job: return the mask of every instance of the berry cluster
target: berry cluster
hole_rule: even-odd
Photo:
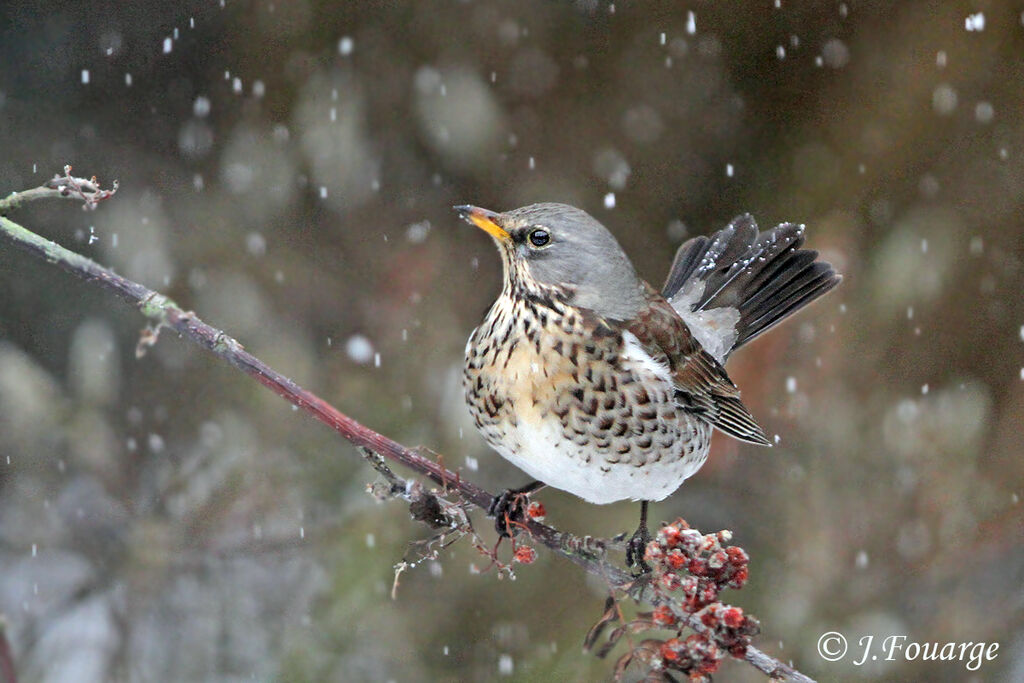
[[[703,534],[679,518],[673,523],[663,526],[646,548],[644,559],[652,568],[651,583],[660,603],[650,615],[650,623],[654,628],[676,629],[678,635],[660,643],[656,656],[647,658],[653,674],[677,671],[687,674],[691,681],[710,681],[710,674],[716,671],[726,653],[738,658],[744,657],[751,637],[759,632],[760,626],[756,618],[745,614],[742,609],[719,602],[719,594],[726,588],[742,589],[749,577],[749,556],[741,547],[727,545],[733,535],[726,529],[715,534]],[[685,615],[696,617],[705,628],[683,639],[681,630],[686,626]]]

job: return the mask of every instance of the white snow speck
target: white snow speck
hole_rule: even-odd
[[[338,52],[343,56],[351,55],[354,49],[354,42],[352,38],[348,36],[343,36],[338,43]]]
[[[444,645],[442,651],[445,656],[448,656],[450,652],[449,645]]]
[[[921,241],[921,251],[926,254],[928,251],[928,242],[927,238],[923,238]]]
[[[193,104],[193,114],[199,118],[204,118],[209,115],[211,108],[211,102],[209,98],[205,96],[198,96]]]
[[[501,675],[508,676],[512,674],[514,670],[514,662],[511,656],[507,654],[503,654],[499,657],[498,666],[498,670]]]
[[[125,85],[129,87],[132,85],[132,75],[129,73],[125,73]]]
[[[261,98],[265,95],[266,87],[263,81],[259,80],[255,80],[253,84],[252,89],[252,94],[257,98]]]
[[[985,17],[983,12],[978,12],[978,13],[967,16],[965,20],[965,30],[973,32],[980,32],[984,30],[985,24]]]
[[[666,43],[667,37],[665,32],[661,32],[659,36],[659,44],[663,46],[667,44]]]
[[[374,548],[376,544],[375,533],[367,533],[365,539],[365,543],[368,548]]]
[[[419,221],[408,226],[406,230],[406,237],[408,241],[417,244],[424,242],[431,228],[431,224],[429,220]]]
[[[163,54],[168,54],[172,51],[173,47],[173,39],[169,36],[164,38],[163,43],[162,50]]]
[[[528,167],[530,171],[535,170],[535,158],[531,155],[528,159]]]
[[[1024,340],[1024,325],[1022,325],[1020,329],[1020,337],[1023,342]]]
[[[319,189],[319,195],[321,199],[326,199],[328,196],[328,190],[326,186],[321,186]]]
[[[933,108],[939,115],[949,115],[955,110],[958,100],[957,92],[952,86],[946,83],[942,83],[935,88],[932,95],[932,100]]]
[[[37,557],[38,551],[37,546],[34,542],[31,546],[31,555],[33,558]]]
[[[609,191],[604,197],[604,208],[609,209],[615,208],[616,204],[616,198],[615,193]]]
[[[776,56],[779,60],[785,59],[786,55],[786,51],[784,45],[778,45],[775,50]]]
[[[88,69],[83,69],[81,72],[81,81],[83,85],[89,84],[90,80],[90,73]]]
[[[726,170],[726,176],[730,178],[734,177],[734,168],[733,164],[727,162],[725,172]]]
[[[926,382],[921,388],[921,394],[926,396],[929,392],[929,386]]]
[[[842,41],[836,38],[832,38],[823,45],[822,52],[822,57],[825,64],[831,68],[836,69],[842,68],[848,64],[850,60],[850,51],[846,44]]]
[[[304,527],[300,526],[299,529],[299,535],[300,539],[304,539],[305,538],[305,534]]]
[[[938,51],[936,55],[936,66],[941,69],[946,67],[948,60],[948,54],[944,51]]]
[[[859,569],[863,569],[867,567],[869,563],[869,558],[867,552],[861,549],[857,554],[855,560],[855,566]]]
[[[246,238],[246,249],[250,255],[259,257],[264,255],[266,252],[266,240],[259,232],[250,232]]]
[[[696,28],[695,13],[692,11],[688,11],[687,15],[686,32],[690,35],[694,35],[696,32]]]
[[[374,350],[371,342],[363,335],[357,334],[350,337],[346,343],[346,353],[353,362],[360,364],[368,364],[374,357]]]
[[[379,368],[381,365],[381,356],[379,352],[375,352],[374,355],[374,367]]]
[[[242,82],[239,77],[235,77],[232,82],[232,88],[233,92],[237,94],[241,94],[243,90]]]
[[[787,393],[794,394],[797,390],[797,381],[795,377],[791,376],[786,378],[786,389]]]
[[[975,119],[980,123],[990,123],[994,117],[994,107],[990,102],[984,101],[976,103],[975,110]]]
[[[465,462],[466,468],[470,471],[474,472],[478,471],[479,467],[479,463],[477,458],[470,456],[465,456]]]

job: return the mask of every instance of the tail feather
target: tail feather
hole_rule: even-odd
[[[724,335],[727,348],[724,355],[760,335],[800,308],[818,298],[837,285],[841,278],[827,262],[817,261],[817,251],[800,249],[804,241],[803,226],[787,223],[760,233],[754,219],[746,214],[735,218],[729,226],[710,237],[694,237],[679,248],[663,290],[663,295],[673,304],[697,335]],[[731,315],[710,315],[715,309],[735,311]],[[722,330],[722,321],[733,321],[732,329]],[[694,330],[694,326],[702,325],[708,329]]]

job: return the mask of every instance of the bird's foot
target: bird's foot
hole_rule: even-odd
[[[636,570],[636,576],[640,576],[645,575],[651,572],[650,566],[645,562],[644,558],[647,546],[653,540],[645,522],[641,524],[634,533],[628,540],[626,544],[626,563],[629,568]]]
[[[507,489],[498,495],[494,497],[487,511],[487,515],[494,518],[496,531],[500,537],[514,537],[517,528],[522,526],[525,520],[525,512],[529,494],[542,487],[542,483],[536,481],[517,489]]]

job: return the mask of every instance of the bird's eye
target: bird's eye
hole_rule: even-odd
[[[550,235],[548,231],[543,229],[538,228],[531,231],[528,236],[529,242],[535,247],[540,248],[546,246],[550,241]]]

